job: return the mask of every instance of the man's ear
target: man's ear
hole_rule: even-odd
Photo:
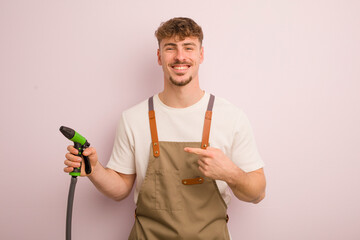
[[[160,53],[160,49],[157,50],[158,64],[161,66],[162,65]]]
[[[200,50],[200,64],[203,62],[204,58],[204,47],[202,46]]]

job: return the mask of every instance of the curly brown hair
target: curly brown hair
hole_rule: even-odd
[[[161,40],[162,40],[166,38],[176,37],[177,39],[181,41],[185,39],[187,37],[197,37],[200,43],[200,45],[202,44],[203,36],[202,28],[193,20],[189,18],[181,17],[177,17],[169,20],[160,24],[159,28],[155,31],[155,35],[158,41],[159,47],[160,45]]]

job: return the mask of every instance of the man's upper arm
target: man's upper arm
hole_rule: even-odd
[[[124,181],[128,188],[128,191],[132,191],[131,190],[134,184],[136,178],[136,174],[125,174],[117,172],[116,172]]]
[[[252,128],[248,119],[246,115],[240,110],[234,130],[234,137],[232,145],[231,154],[231,158],[234,163],[239,167],[246,172],[258,172],[263,174],[264,171],[258,170],[264,168],[264,163],[262,160],[258,151]]]

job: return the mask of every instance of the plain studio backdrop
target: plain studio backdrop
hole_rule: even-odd
[[[216,95],[227,99],[245,111],[251,121],[261,155],[264,160],[268,186],[266,198],[258,205],[241,202],[233,198],[229,208],[229,228],[234,240],[317,240],[360,239],[360,173],[360,2],[356,0],[276,0],[185,1],[57,0],[0,0],[0,105],[1,109],[0,140],[1,165],[0,170],[0,239],[9,240],[35,239],[48,240],[62,240],[65,235],[66,204],[70,177],[63,172],[66,148],[70,143],[58,130],[61,125],[72,127],[85,136],[97,150],[102,164],[106,164],[111,154],[116,126],[122,111],[162,90],[163,79],[161,67],[157,65],[157,43],[154,33],[160,23],[176,16],[190,16],[203,27],[204,36],[205,59],[200,68],[200,87]],[[75,195],[73,219],[73,239],[126,240],[134,221],[134,203],[132,194],[123,202],[116,202],[100,194],[87,178],[79,178]]]

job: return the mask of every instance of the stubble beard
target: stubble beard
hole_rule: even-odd
[[[169,78],[171,83],[175,85],[176,86],[180,86],[178,87],[184,86],[188,84],[192,81],[192,76],[190,76],[187,80],[179,82],[175,81],[171,76]]]

